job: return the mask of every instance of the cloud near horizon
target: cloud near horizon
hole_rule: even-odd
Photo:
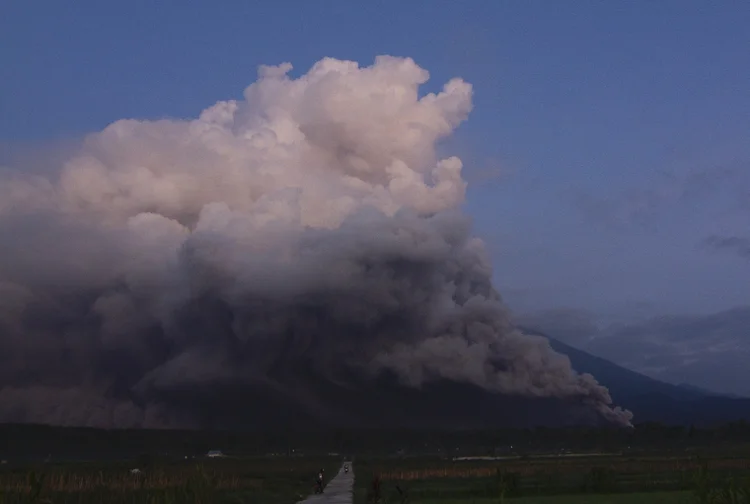
[[[743,258],[750,259],[750,238],[735,236],[727,236],[711,235],[701,242],[700,244],[716,251],[726,251],[734,253]]]
[[[734,201],[742,196],[736,194],[737,182],[744,179],[747,170],[746,163],[735,162],[705,167],[679,172],[660,172],[649,182],[648,187],[629,187],[614,194],[604,195],[592,191],[578,190],[571,195],[571,203],[584,217],[600,224],[606,228],[620,231],[633,227],[649,228],[665,213],[670,206],[685,204],[692,206],[728,189],[732,197],[727,201]]]

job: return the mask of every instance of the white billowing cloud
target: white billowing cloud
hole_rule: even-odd
[[[466,183],[461,179],[461,162],[456,158],[436,160],[434,142],[450,134],[471,111],[471,86],[457,78],[447,83],[441,93],[418,97],[418,86],[426,81],[429,74],[409,59],[379,57],[372,67],[360,68],[356,63],[325,59],[317,63],[307,74],[295,80],[286,76],[292,65],[260,68],[259,80],[246,89],[244,102],[219,102],[192,121],[118,121],[87,139],[84,152],[64,165],[51,205],[66,212],[89,212],[106,216],[116,222],[144,212],[154,212],[188,224],[209,204],[222,202],[260,224],[271,216],[290,225],[337,228],[345,217],[368,205],[390,215],[404,206],[425,214],[455,207],[463,200]],[[46,181],[25,180],[9,182],[11,190],[19,200]]]

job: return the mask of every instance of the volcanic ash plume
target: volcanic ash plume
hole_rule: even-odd
[[[103,426],[177,426],[194,422],[183,404],[177,409],[174,398],[194,390],[219,390],[238,385],[261,385],[293,397],[293,374],[304,365],[333,383],[345,372],[373,378],[386,370],[412,388],[440,378],[473,384],[498,393],[566,399],[589,406],[611,421],[629,425],[630,413],[611,406],[609,392],[589,375],[576,374],[567,358],[552,351],[545,339],[523,335],[513,328],[491,281],[491,269],[481,241],[470,234],[470,221],[458,211],[466,191],[459,158],[438,159],[434,146],[469,116],[473,88],[459,78],[449,81],[438,94],[418,95],[429,74],[408,58],[378,57],[372,66],[325,58],[296,80],[289,77],[290,64],[260,68],[258,80],[245,90],[243,101],[222,101],[203,111],[196,120],[119,121],[86,138],[79,153],[56,170],[37,175],[6,169],[0,188],[0,421],[25,421]]]

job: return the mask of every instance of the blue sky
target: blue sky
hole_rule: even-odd
[[[291,62],[297,76],[325,55],[369,64],[379,53],[412,57],[432,74],[425,91],[435,90],[451,77],[460,76],[475,85],[474,112],[444,148],[463,157],[470,183],[467,208],[494,255],[498,287],[512,308],[524,313],[554,308],[585,310],[605,320],[629,321],[649,315],[709,313],[748,303],[750,296],[750,265],[746,257],[700,245],[711,235],[749,237],[750,186],[750,5],[746,2],[648,1],[608,2],[500,1],[262,2],[72,2],[8,0],[0,17],[0,147],[8,152],[21,145],[41,145],[99,129],[120,118],[192,117],[218,100],[238,97],[255,78],[257,65]]]

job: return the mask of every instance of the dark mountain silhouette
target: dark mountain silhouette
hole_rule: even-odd
[[[553,349],[569,357],[574,368],[579,372],[588,372],[595,376],[599,382],[608,387],[615,403],[634,412],[634,423],[655,422],[679,425],[688,425],[707,426],[744,419],[750,421],[750,399],[737,397],[706,391],[698,387],[682,385],[673,385],[653,379],[577,349],[536,331],[524,328],[525,332],[544,336],[548,338]]]
[[[269,387],[239,387],[213,388],[204,394],[192,390],[183,398],[171,397],[171,404],[178,405],[180,400],[189,401],[192,409],[198,404],[204,413],[199,428],[206,429],[248,430],[353,428],[358,429],[426,429],[433,430],[515,428],[539,426],[607,425],[582,402],[507,396],[491,393],[474,385],[445,381],[435,382],[418,389],[402,386],[394,376],[384,375],[375,380],[353,375],[345,382],[333,382],[317,375],[308,369],[299,371],[296,384],[284,383],[286,390],[295,389],[295,395],[280,394]]]
[[[174,409],[184,407],[186,414],[201,412],[197,428],[239,431],[357,429],[388,429],[453,430],[575,426],[604,426],[608,423],[581,400],[519,397],[493,393],[473,385],[445,380],[430,383],[418,389],[404,386],[392,375],[382,375],[374,380],[354,371],[339,370],[336,382],[320,374],[312,363],[305,365],[303,358],[293,374],[287,370],[263,384],[228,384],[173,392],[165,398]],[[658,422],[664,424],[706,427],[744,419],[750,421],[750,399],[723,396],[694,387],[668,384],[648,377],[550,338],[552,348],[568,356],[576,372],[590,373],[609,389],[615,404],[634,412],[634,423]],[[540,333],[524,329],[527,333]]]
[[[508,396],[492,393],[472,385],[445,381],[435,382],[418,389],[402,386],[394,376],[384,375],[374,381],[351,372],[346,379],[333,382],[317,374],[312,366],[301,366],[295,377],[295,383],[289,383],[289,373],[284,373],[283,389],[296,391],[291,395],[278,393],[267,387],[233,387],[223,389],[219,395],[214,388],[202,395],[193,390],[183,398],[193,406],[200,401],[205,412],[201,427],[260,430],[271,428],[296,428],[457,429],[517,428],[540,426],[555,427],[577,425],[601,426],[607,423],[582,403],[569,400]],[[551,346],[557,351],[568,356],[577,371],[591,373],[609,389],[615,404],[633,411],[635,423],[654,422],[679,425],[709,426],[741,419],[750,419],[750,399],[726,397],[691,387],[668,384],[624,368],[549,337]]]
[[[373,381],[354,372],[338,372],[339,379],[335,382],[318,374],[312,364],[306,366],[303,359],[294,373],[286,372],[279,374],[276,385],[211,387],[203,393],[194,389],[185,392],[184,397],[171,397],[170,404],[177,405],[184,400],[186,408],[194,411],[197,403],[204,413],[200,427],[209,429],[262,430],[277,428],[298,429],[357,428],[386,429],[474,429],[521,428],[538,426],[555,427],[578,425],[601,426],[607,423],[581,401],[509,396],[489,392],[473,385],[444,380],[428,384],[419,389],[403,386],[394,376],[384,375]],[[550,338],[550,345],[557,351],[568,356],[577,371],[590,373],[609,389],[615,404],[634,412],[634,423],[659,422],[664,424],[707,426],[750,418],[750,399],[726,397],[691,387],[673,385],[653,379]]]

